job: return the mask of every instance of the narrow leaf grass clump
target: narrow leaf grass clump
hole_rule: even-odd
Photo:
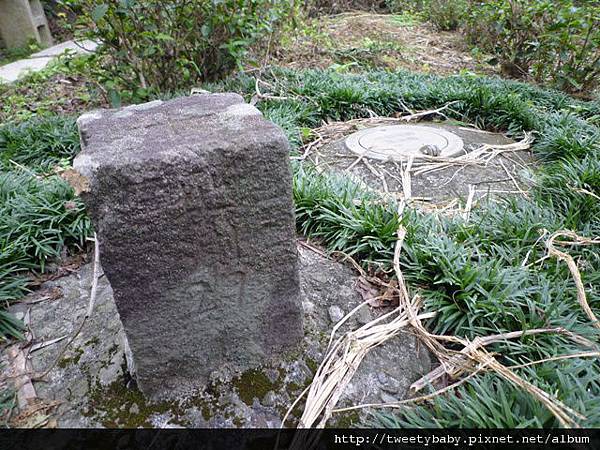
[[[69,165],[79,148],[79,141],[73,120],[54,117],[41,119],[37,119],[17,125],[9,124],[0,128],[0,303],[3,309],[8,303],[21,297],[26,292],[32,274],[44,272],[49,261],[60,259],[64,249],[73,247],[82,249],[86,238],[91,232],[91,225],[80,199],[75,196],[70,186],[52,171],[56,166]],[[4,310],[0,310],[0,334],[5,335],[19,336],[20,324]]]
[[[577,357],[555,361],[551,358],[583,352],[581,341],[598,344],[598,332],[578,303],[575,283],[566,264],[547,254],[546,242],[552,233],[565,228],[590,239],[600,235],[600,103],[573,99],[560,93],[510,81],[465,75],[442,78],[430,75],[380,72],[347,75],[331,71],[296,71],[276,69],[262,77],[261,89],[265,95],[257,104],[266,116],[283,127],[290,140],[294,156],[300,155],[301,146],[314,138],[312,130],[326,122],[378,115],[391,116],[453,104],[443,110],[450,119],[505,133],[518,138],[531,131],[537,136],[533,148],[541,163],[529,196],[487,203],[472,211],[469,220],[406,209],[400,220],[395,202],[339,175],[322,173],[299,160],[293,162],[297,227],[300,233],[318,239],[330,250],[348,253],[364,267],[391,276],[398,226],[406,228],[400,264],[412,295],[418,292],[424,301],[423,313],[437,313],[424,324],[431,333],[445,333],[468,339],[490,335],[538,328],[563,327],[581,338],[576,341],[561,333],[526,335],[518,340],[492,343],[487,347],[505,367],[515,366],[515,373],[583,415],[581,426],[600,426],[600,367],[596,359]],[[81,245],[92,230],[82,206],[67,185],[52,173],[53,167],[69,164],[78,147],[74,122],[53,118],[0,128],[0,278],[0,298],[5,303],[19,297],[26,290],[28,271],[40,271],[66,247]],[[559,427],[556,417],[528,393],[493,373],[482,372],[461,386],[421,404],[389,412],[374,411],[373,424],[382,426]],[[590,307],[599,315],[600,301],[600,249],[596,246],[556,244],[576,260]],[[237,91],[250,100],[255,94],[256,80],[246,74],[207,87],[214,91]],[[11,332],[7,325],[1,325],[4,333]],[[546,358],[551,360],[523,366]]]
[[[318,71],[295,72],[278,70],[265,78],[274,88],[272,94],[289,100],[268,100],[258,103],[265,115],[284,125],[293,144],[310,141],[310,130],[325,121],[346,120],[375,114],[385,116],[437,108],[456,101],[444,111],[450,118],[520,137],[526,131],[533,131],[538,139],[532,148],[541,162],[530,196],[488,203],[473,211],[468,222],[462,218],[427,215],[414,210],[406,210],[401,223],[407,230],[400,261],[408,286],[424,298],[424,312],[438,313],[426,323],[429,332],[450,334],[470,339],[494,334],[548,327],[562,327],[596,344],[599,334],[578,304],[574,280],[564,262],[547,257],[546,240],[556,230],[569,229],[590,238],[600,235],[600,204],[598,103],[582,101],[520,83],[470,76],[437,77],[404,73],[372,73],[352,75]],[[342,177],[319,172],[298,162],[294,167],[294,191],[299,232],[320,240],[330,251],[343,251],[361,262],[364,267],[390,273],[399,220],[395,204]],[[372,425],[422,427],[458,426],[463,427],[559,427],[558,419],[529,393],[492,373],[482,373],[456,389],[419,405],[388,412],[374,411]],[[556,361],[552,360],[517,369],[515,373],[585,416],[581,426],[600,426],[600,367],[595,359],[573,358]],[[535,334],[516,341],[491,344],[488,349],[507,367],[590,350],[559,334]],[[577,261],[591,308],[600,308],[600,248],[567,245],[563,248]],[[253,84],[244,78],[227,84],[251,97]]]
[[[14,169],[20,165],[25,166],[36,172],[51,170],[58,165],[69,165],[73,158],[79,150],[79,136],[75,129],[75,120],[69,117],[65,118],[51,115],[46,117],[37,117],[18,124],[10,123],[0,127],[0,165],[9,170]]]

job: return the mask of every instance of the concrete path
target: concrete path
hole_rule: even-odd
[[[27,58],[0,67],[0,83],[10,83],[15,81],[32,72],[36,72],[43,69],[54,59],[61,55],[66,54],[74,55],[92,53],[97,48],[98,44],[93,41],[87,40],[78,42],[72,41],[68,41],[43,50],[33,54]]]

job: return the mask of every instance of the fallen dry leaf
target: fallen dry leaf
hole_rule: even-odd
[[[88,192],[90,187],[89,180],[74,169],[67,169],[60,172],[60,176],[72,186],[77,196],[84,192]]]

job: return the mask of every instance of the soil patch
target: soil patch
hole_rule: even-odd
[[[487,58],[475,59],[468,51],[463,38],[459,33],[438,31],[428,24],[418,22],[412,17],[384,14],[361,13],[347,13],[329,17],[321,17],[311,20],[307,26],[290,39],[285,38],[281,47],[274,56],[277,64],[295,69],[336,67],[342,69],[363,68],[397,70],[402,69],[419,72],[442,74],[455,74],[465,70],[485,74],[494,74],[499,72],[499,68],[486,63]]]

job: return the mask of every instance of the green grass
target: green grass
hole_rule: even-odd
[[[571,229],[586,237],[600,236],[600,144],[598,124],[599,102],[585,102],[516,82],[470,76],[437,77],[404,73],[371,73],[355,75],[313,71],[299,73],[280,70],[267,80],[278,87],[276,94],[295,98],[287,102],[268,101],[258,105],[267,116],[284,127],[295,146],[309,128],[328,120],[344,120],[368,115],[370,111],[387,116],[402,110],[400,100],[414,110],[432,109],[453,101],[457,102],[447,112],[453,118],[518,137],[525,131],[535,131],[537,139],[534,150],[541,162],[531,197],[490,202],[473,212],[468,222],[409,211],[402,220],[407,230],[401,260],[403,272],[412,291],[418,290],[425,299],[424,310],[438,312],[426,325],[431,332],[473,337],[543,327],[563,327],[597,342],[599,335],[577,303],[574,282],[565,264],[552,258],[530,266],[546,253],[544,236],[559,229]],[[343,250],[369,266],[389,273],[399,218],[394,205],[383,202],[346,179],[317,172],[295,164],[294,191],[299,232],[319,239],[331,250]],[[454,426],[470,427],[559,426],[555,417],[533,397],[493,374],[484,374],[447,395],[439,396],[429,403],[395,413],[374,411],[372,425],[423,427]],[[572,359],[519,369],[517,373],[588,417],[581,425],[600,426],[600,367],[596,360]],[[503,364],[512,365],[583,350],[564,336],[540,335],[489,346]],[[596,247],[566,247],[578,262],[590,305],[598,312],[600,305],[600,250]],[[252,93],[252,81],[239,78],[218,88]]]
[[[36,171],[48,171],[58,166],[68,166],[75,155],[79,150],[79,137],[75,131],[75,120],[69,117],[49,116],[47,117],[35,117],[30,120],[17,124],[8,124],[0,128],[0,166],[5,167],[22,165]]]
[[[91,225],[80,199],[75,196],[70,186],[58,176],[51,173],[53,168],[70,164],[72,158],[79,149],[78,137],[72,118],[47,117],[49,118],[36,118],[18,125],[8,124],[0,128],[0,304],[5,306],[21,297],[27,290],[31,275],[45,271],[48,261],[60,259],[63,249],[80,249],[85,246],[85,238],[91,234]],[[0,311],[0,334],[18,337],[21,328],[18,322],[4,311]]]
[[[96,64],[95,55],[66,56],[53,60],[47,67],[40,71],[32,73],[13,83],[0,85],[0,126],[9,122],[21,122],[38,116],[55,114],[61,116],[74,114],[105,105],[101,91],[91,77],[90,72]]]
[[[518,137],[525,131],[536,132],[535,152],[542,162],[530,197],[488,203],[473,211],[469,221],[426,215],[410,209],[401,220],[407,230],[401,262],[409,287],[424,296],[426,311],[437,311],[437,316],[426,323],[429,331],[469,337],[533,328],[561,326],[597,342],[599,336],[577,303],[574,283],[565,263],[550,258],[528,266],[545,255],[544,236],[565,227],[589,238],[600,234],[600,151],[600,103],[575,100],[563,94],[509,81],[465,75],[442,77],[405,73],[371,72],[359,75],[333,72],[276,70],[263,77],[276,88],[274,94],[290,98],[284,101],[262,101],[258,105],[266,116],[283,127],[295,152],[309,130],[329,120],[345,120],[370,114],[391,115],[403,110],[402,103],[415,110],[432,109],[455,101],[446,111],[451,118]],[[66,165],[77,150],[77,135],[71,119],[47,118],[4,127],[0,147],[0,246],[4,260],[0,259],[1,290],[3,302],[13,301],[25,292],[27,272],[44,270],[46,262],[60,255],[61,249],[81,247],[91,228],[82,206],[68,187],[56,177],[47,175],[55,165]],[[294,163],[294,195],[298,232],[320,239],[330,250],[343,250],[371,269],[390,272],[396,231],[400,221],[395,205],[363,190],[346,178],[318,173],[306,165]],[[558,426],[556,419],[536,399],[493,374],[481,375],[447,395],[437,397],[429,403],[394,413],[375,413],[372,424],[387,426],[549,426]],[[600,367],[597,361],[577,358],[519,369],[517,373],[588,417],[583,425],[600,427]],[[506,366],[582,350],[570,340],[558,335],[535,335],[513,342],[498,343],[489,347]],[[590,306],[600,314],[600,250],[596,247],[567,247],[579,264]],[[208,88],[240,92],[249,100],[254,93],[254,79],[242,75]]]
[[[33,53],[40,51],[41,49],[40,45],[35,40],[31,40],[28,45],[20,47],[7,49],[8,48],[0,48],[0,66],[8,64],[21,59],[25,59]]]

